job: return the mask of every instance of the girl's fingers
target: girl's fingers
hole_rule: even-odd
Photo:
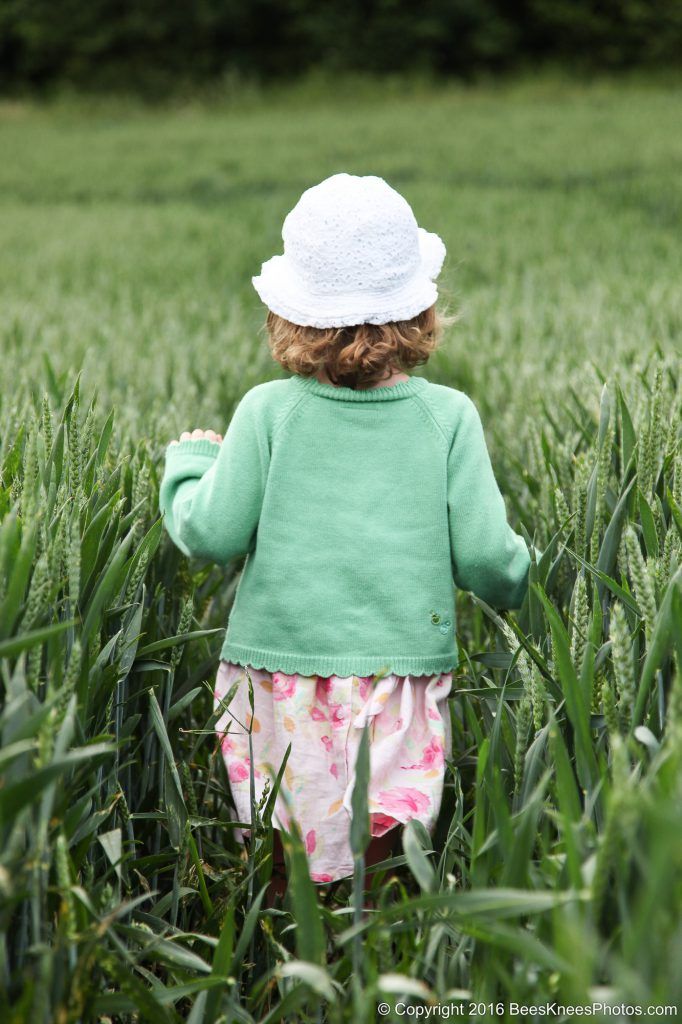
[[[178,440],[174,439],[169,442],[169,446],[177,445],[179,443]]]
[[[190,432],[185,430],[180,436],[180,441],[206,439],[220,443],[223,439],[222,435],[217,433],[212,430],[204,430],[197,428]],[[175,444],[180,443],[174,439],[170,444]]]

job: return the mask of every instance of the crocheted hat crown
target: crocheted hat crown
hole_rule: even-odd
[[[275,256],[263,264],[260,275],[252,279],[259,296],[272,311],[296,324],[323,328],[368,323],[378,324],[411,318],[437,301],[436,283],[445,255],[445,246],[438,236],[419,227],[408,202],[379,176],[361,176],[339,173],[306,190],[283,222],[284,255]]]

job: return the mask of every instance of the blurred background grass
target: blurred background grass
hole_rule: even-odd
[[[449,253],[440,283],[444,304],[461,315],[427,370],[471,390],[487,415],[491,432],[507,439],[521,409],[530,415],[535,400],[563,392],[569,376],[611,371],[653,345],[668,350],[678,344],[682,310],[679,268],[682,263],[682,122],[679,86],[636,82],[566,83],[553,77],[478,88],[345,81],[339,93],[298,86],[234,100],[228,104],[178,103],[157,107],[112,101],[6,102],[0,109],[0,130],[5,157],[0,163],[0,293],[3,343],[21,380],[38,381],[47,356],[57,372],[84,369],[84,379],[129,418],[159,416],[165,431],[209,422],[224,428],[234,393],[262,374],[278,374],[260,331],[264,312],[249,281],[265,259],[282,249],[280,224],[304,188],[339,170],[382,175],[408,198],[421,224],[442,234]]]

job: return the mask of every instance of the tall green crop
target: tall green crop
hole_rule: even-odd
[[[682,1004],[679,951],[682,946],[682,440],[681,292],[679,97],[673,87],[516,87],[507,92],[451,90],[394,98],[367,90],[355,101],[323,96],[308,105],[282,97],[279,107],[162,110],[0,108],[15,159],[2,164],[0,459],[0,1019],[15,1022],[371,1022],[377,1005],[488,1002]],[[528,600],[517,614],[503,613],[466,594],[457,594],[460,660],[448,706],[454,742],[435,834],[411,823],[399,854],[373,882],[375,910],[362,911],[367,763],[353,795],[355,875],[328,890],[311,886],[297,829],[283,837],[292,882],[284,910],[264,910],[272,856],[272,812],[284,765],[253,811],[251,847],[236,842],[229,786],[214,727],[234,695],[212,710],[220,640],[242,565],[218,568],[182,557],[164,532],[156,510],[165,444],[183,428],[224,428],[244,390],[280,372],[269,358],[248,277],[277,248],[282,215],[304,188],[338,168],[385,174],[445,238],[449,252],[441,296],[463,314],[422,372],[435,381],[467,390],[479,405],[510,519],[542,553],[531,565]]]

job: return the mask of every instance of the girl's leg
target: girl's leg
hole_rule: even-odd
[[[375,865],[397,854],[400,847],[400,827],[394,827],[380,837],[372,837],[365,854],[366,880],[366,889],[370,888],[374,874],[370,869]],[[281,906],[287,886],[286,867],[279,829],[273,829],[273,871],[266,895],[266,907],[271,908],[276,905],[278,898]],[[375,904],[368,894],[365,904],[366,909],[373,909]]]
[[[285,861],[279,828],[273,830],[273,865],[272,876],[266,892],[266,896],[265,903],[267,908],[273,908],[279,900],[280,907],[286,891],[287,883]]]
[[[376,864],[395,855],[398,843],[400,828],[394,827],[379,837],[372,837],[365,854],[365,864],[367,868]]]
[[[371,887],[374,874],[371,870],[373,866],[399,853],[400,827],[396,826],[379,837],[372,837],[365,854],[366,880],[366,891]],[[365,909],[374,909],[375,905],[373,898],[368,894],[364,902]]]

